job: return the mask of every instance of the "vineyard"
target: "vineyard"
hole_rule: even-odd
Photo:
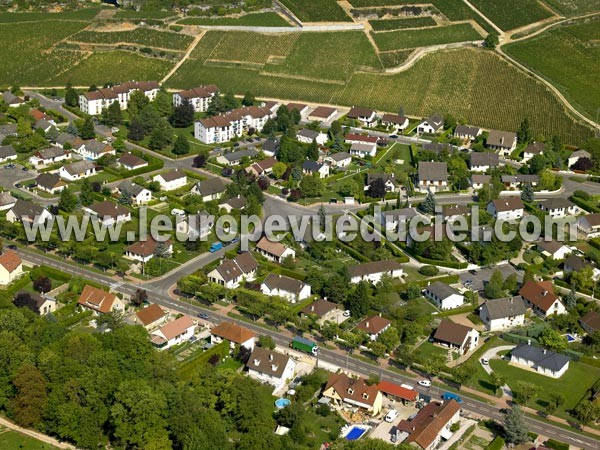
[[[385,51],[398,50],[436,45],[458,42],[474,41],[482,39],[481,35],[468,23],[457,24],[440,27],[435,27],[412,30],[403,30],[372,34],[374,40],[380,51]]]
[[[537,0],[504,0],[500,2],[496,0],[471,0],[471,3],[482,13],[500,28],[505,31],[517,28],[546,19],[552,16],[552,13],[541,5]]]
[[[4,43],[0,47],[0,79],[3,83],[24,85],[44,83],[48,79],[65,70],[77,61],[81,57],[76,53],[53,50],[53,46],[61,40],[77,32],[86,26],[85,22],[53,21],[43,21],[39,22],[11,23],[0,24],[0,40]]]
[[[212,19],[211,18],[193,17],[187,18],[179,21],[178,24],[185,25],[222,26],[251,26],[274,27],[290,27],[291,25],[284,19],[280,15],[273,12],[267,12],[263,13],[247,14],[237,18],[231,18],[227,17]]]
[[[543,76],[557,86],[571,102],[590,117],[594,118],[600,103],[600,85],[597,80],[600,72],[600,58],[596,44],[600,39],[600,21],[597,17],[595,20],[589,20],[572,25],[556,27],[530,39],[508,45],[504,48],[507,53],[522,63]]]
[[[147,58],[131,52],[117,51],[100,52],[92,54],[89,58],[83,60],[65,72],[56,76],[50,80],[48,84],[55,85],[62,85],[69,81],[75,84],[89,85],[93,84],[102,85],[108,81],[119,82],[134,80],[159,80],[169,71],[172,66],[169,62],[155,58]]]
[[[380,61],[385,69],[397,67],[406,61],[407,59],[414,50],[398,50],[400,51],[385,52],[379,54]]]
[[[379,20],[371,20],[369,23],[374,31],[383,31],[396,30],[408,28],[415,28],[436,26],[436,22],[429,15],[424,17],[406,18],[399,19]]]
[[[74,42],[79,42],[99,44],[110,44],[112,45],[122,43],[133,44],[145,47],[151,47],[178,50],[184,50],[193,42],[193,37],[173,32],[167,32],[144,28],[137,28],[130,31],[117,31],[109,32],[83,31],[69,39]]]
[[[282,3],[293,12],[300,21],[305,22],[329,22],[350,21],[352,20],[337,3],[336,0],[281,0]]]
[[[600,11],[600,3],[596,0],[545,0],[545,2],[556,11],[567,17],[577,15]]]
[[[10,23],[34,21],[47,21],[51,20],[74,21],[90,21],[97,15],[101,8],[87,8],[73,11],[68,11],[57,13],[38,12],[16,13],[8,13],[4,12],[0,13],[0,23]]]

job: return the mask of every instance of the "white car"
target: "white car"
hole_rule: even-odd
[[[482,364],[485,365],[489,365],[489,359],[487,358],[482,358],[481,361]]]
[[[346,310],[343,312],[343,316],[346,317],[350,317],[351,315],[351,314],[350,310]]]
[[[396,410],[391,410],[386,414],[385,419],[385,421],[390,423],[394,421],[396,419],[398,415],[398,411]]]
[[[426,379],[421,379],[423,380],[419,380],[418,383],[421,386],[426,387],[430,387],[431,385],[431,381]]]

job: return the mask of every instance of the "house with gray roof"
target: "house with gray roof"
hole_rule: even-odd
[[[464,304],[464,296],[456,289],[440,281],[436,281],[428,285],[423,292],[426,298],[430,299],[439,308],[443,310],[447,310],[459,307]]]
[[[491,152],[472,152],[470,155],[470,170],[474,172],[486,172],[491,169],[499,167],[500,163],[498,154]]]
[[[579,161],[580,158],[584,158],[591,159],[591,154],[585,150],[577,150],[572,153],[568,158],[568,167],[570,168]]]
[[[248,372],[248,376],[263,383],[269,384],[274,387],[274,392],[281,390],[285,385],[287,381],[291,381],[294,377],[296,362],[290,356],[265,348],[255,346],[246,364]]]
[[[512,151],[516,149],[517,143],[517,137],[516,133],[512,132],[495,130],[490,130],[488,137],[486,141],[486,146],[491,149],[497,151],[502,156],[508,156]]]
[[[13,207],[6,213],[6,220],[12,223],[19,222],[24,222],[41,224],[54,217],[51,213],[43,207],[37,204],[25,200],[17,199]]]
[[[555,197],[542,201],[538,202],[538,207],[552,218],[561,218],[565,217],[569,215],[574,215],[578,213],[579,209],[576,205],[566,198],[562,197]]]
[[[271,296],[278,296],[284,298],[292,303],[306,299],[311,295],[311,286],[299,280],[282,275],[269,273],[261,285],[261,292],[266,295]]]
[[[97,166],[94,162],[86,160],[82,160],[64,166],[60,168],[59,173],[60,177],[68,181],[74,181],[89,177],[95,175],[97,170]]]
[[[3,191],[5,192],[0,192],[0,211],[3,211],[11,209],[15,204],[17,200],[7,191]]]
[[[8,145],[6,146],[0,146],[0,163],[4,162],[13,161],[17,159],[17,154],[13,146],[12,145]]]
[[[217,162],[224,165],[233,166],[241,164],[242,160],[246,158],[251,159],[255,158],[258,154],[258,151],[253,147],[248,148],[221,155],[216,158]]]
[[[479,316],[488,331],[499,331],[523,325],[527,309],[521,296],[510,297],[488,300],[482,305],[479,312]]]
[[[315,141],[318,145],[323,145],[327,142],[328,138],[326,134],[320,131],[317,131],[306,128],[303,128],[296,133],[296,138],[299,142],[309,144]]]
[[[29,159],[30,164],[34,166],[41,167],[50,165],[59,162],[67,160],[71,158],[71,153],[67,151],[60,147],[53,146],[48,148],[36,151]]]
[[[519,345],[511,351],[511,364],[533,370],[539,374],[553,378],[559,378],[568,370],[570,359],[568,356],[553,351],[545,348],[533,346],[528,343]]]
[[[200,196],[204,202],[220,199],[225,192],[227,188],[223,181],[219,178],[215,177],[210,179],[205,180],[195,183],[191,191],[192,194]]]
[[[434,114],[421,122],[417,127],[417,133],[420,134],[426,133],[427,134],[434,134],[443,131],[444,122],[443,117],[439,114]]]
[[[125,180],[117,186],[117,191],[122,195],[131,195],[131,204],[134,206],[138,206],[142,205],[147,204],[152,200],[152,192],[148,189],[129,180]]]
[[[45,172],[40,174],[36,179],[37,188],[49,193],[54,194],[62,191],[67,187],[67,183],[62,180],[58,174],[54,173]]]
[[[425,193],[430,192],[437,192],[447,190],[448,186],[448,179],[447,162],[432,162],[420,161],[418,168],[417,189],[421,192]]]
[[[329,165],[325,164],[314,161],[309,160],[304,162],[302,166],[303,174],[305,175],[312,176],[318,174],[319,178],[326,178],[329,174]]]
[[[482,132],[481,128],[465,125],[460,124],[456,126],[454,133],[454,138],[461,139],[466,139],[473,140],[477,138]]]

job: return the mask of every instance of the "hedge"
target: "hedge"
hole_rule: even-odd
[[[519,335],[517,334],[504,332],[500,336],[502,339],[512,343],[517,344],[528,343],[529,340],[533,344],[537,344],[537,340],[534,338],[526,336]]]
[[[595,213],[600,212],[600,208],[597,207],[593,205],[578,197],[572,196],[571,195],[570,199],[573,203],[587,211]]]
[[[458,282],[459,280],[459,276],[457,275],[448,275],[446,276],[438,277],[422,280],[416,282],[419,286],[423,287],[427,286],[430,282],[435,281],[437,281],[448,284],[453,284]]]
[[[505,441],[501,436],[497,436],[486,448],[486,450],[501,450],[505,445]]]
[[[464,269],[468,267],[468,263],[464,263],[456,261],[445,261],[428,259],[414,253],[412,249],[408,246],[404,246],[405,251],[413,257],[418,261],[424,264],[434,265],[444,267],[456,269]]]
[[[361,253],[351,247],[343,242],[336,240],[335,242],[338,247],[342,250],[346,252],[355,259],[362,262],[370,262],[370,260],[365,256]]]
[[[557,441],[553,439],[549,439],[543,444],[547,447],[556,450],[569,450],[570,446],[568,444]]]
[[[71,276],[60,270],[47,266],[39,266],[31,271],[41,271],[43,275],[48,277],[57,281],[69,282],[71,280]]]

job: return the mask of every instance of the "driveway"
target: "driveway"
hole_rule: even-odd
[[[522,282],[522,276],[511,264],[504,264],[494,267],[478,269],[476,275],[469,272],[464,272],[459,275],[460,281],[463,285],[469,280],[472,282],[470,289],[474,291],[481,291],[484,289],[485,285],[491,277],[492,273],[496,270],[500,271],[505,279],[512,274],[516,274],[518,282]]]
[[[487,365],[483,364],[482,361],[485,357],[489,361],[494,358],[498,358],[498,353],[509,350],[515,349],[515,345],[503,345],[505,346],[500,346],[489,349],[484,353],[479,361],[484,370],[490,375],[493,375],[493,370],[489,364]],[[505,396],[512,397],[513,394],[508,385],[505,384],[502,388],[503,394]]]

